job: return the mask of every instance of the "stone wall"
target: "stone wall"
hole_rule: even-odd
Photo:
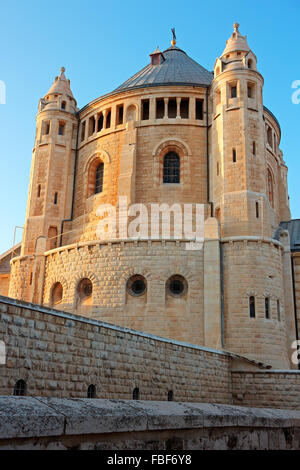
[[[25,381],[27,386],[26,394],[32,396],[47,397],[86,398],[89,385],[93,384],[96,388],[95,397],[111,399],[131,399],[135,388],[139,388],[139,399],[167,401],[168,392],[173,391],[173,401],[205,402],[291,409],[300,409],[300,371],[278,371],[258,369],[255,363],[230,353],[175,341],[86,318],[6,298],[0,296],[0,340],[6,343],[6,365],[0,364],[0,395],[12,395],[16,382],[21,379]]]
[[[300,371],[270,371],[254,371],[250,372],[242,371],[232,371],[233,403],[239,405],[245,406],[264,407],[291,409],[300,409]]]
[[[20,397],[0,397],[1,428],[0,433],[0,450],[107,450],[112,451],[129,450],[153,450],[152,457],[157,458],[156,451],[210,450],[300,450],[300,412],[282,410],[245,408],[234,406],[199,403],[171,403],[116,400],[64,399],[56,399]],[[183,465],[191,462],[189,454],[184,454]],[[170,452],[173,456],[172,463],[180,463],[176,453]],[[133,453],[132,456],[141,457],[143,466],[143,455]],[[113,453],[104,457],[114,457]],[[146,459],[152,459],[148,454]],[[157,464],[157,460],[151,462]]]
[[[217,403],[231,403],[230,356],[225,353],[161,338],[102,323],[97,321],[1,297],[0,304],[0,339],[6,343],[7,354],[6,365],[1,365],[0,388],[0,395],[12,395],[16,380],[23,379],[27,385],[27,394],[32,396],[59,397],[86,397],[88,386],[93,383],[96,387],[96,396],[100,398],[114,398],[131,399],[134,388],[139,388],[141,400],[167,400],[168,391],[172,390],[176,401],[211,401]]]

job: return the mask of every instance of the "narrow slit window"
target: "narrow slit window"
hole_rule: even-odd
[[[169,401],[174,401],[174,394],[173,390],[169,390],[168,392],[167,399]]]
[[[103,121],[104,123],[103,113],[100,113],[100,115],[98,119],[98,132],[100,132],[103,128]]]
[[[109,110],[106,117],[106,128],[110,128],[111,126],[111,110]]]
[[[37,193],[37,197],[40,198],[41,194],[41,186],[39,183]]]
[[[54,204],[57,205],[58,199],[58,194],[59,193],[55,192],[54,197]]]
[[[84,121],[81,126],[81,143],[85,138],[85,130],[86,122]]]
[[[175,98],[170,98],[168,101],[168,118],[176,118],[177,112],[177,103]]]
[[[256,143],[257,142],[253,141],[252,146],[252,153],[255,157],[256,155]]]
[[[99,163],[96,169],[95,178],[95,194],[100,193],[103,191],[103,186],[104,168],[104,163],[102,162],[100,163]]]
[[[249,299],[249,310],[250,318],[255,318],[255,298],[254,296],[250,296]]]
[[[269,297],[266,297],[265,300],[265,317],[266,319],[270,319],[270,301]]]
[[[277,315],[278,321],[281,321],[281,310],[280,301],[281,300],[277,299]]]
[[[232,158],[234,163],[236,163],[236,149],[232,149]]]
[[[156,102],[156,119],[162,119],[164,116],[164,100],[162,99],[157,99]]]
[[[65,110],[66,108],[66,103],[64,100],[61,104],[61,109]]]
[[[256,218],[259,218],[259,204],[257,201],[255,204],[256,214]]]
[[[133,400],[139,400],[140,394],[139,388],[135,387],[137,388],[134,388],[132,396],[133,398]]]

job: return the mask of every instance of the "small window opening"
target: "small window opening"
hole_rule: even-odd
[[[103,117],[103,113],[100,113],[98,120],[98,132],[100,132],[103,128],[104,119]]]
[[[111,110],[109,110],[106,117],[106,128],[110,128],[111,126]]]
[[[250,296],[249,299],[249,310],[250,318],[255,318],[255,298],[254,296]]]
[[[95,123],[96,125],[95,117],[93,116],[89,118],[89,123],[88,136],[91,136],[95,131]]]
[[[219,162],[217,162],[217,175],[218,177],[220,172],[219,169]]]
[[[230,94],[231,98],[236,98],[237,96],[237,86],[235,85],[231,85],[230,88]]]
[[[180,104],[180,114],[181,118],[186,119],[190,118],[189,117],[189,99],[187,98],[182,98]]]
[[[40,198],[41,194],[41,186],[39,183],[37,193],[37,197]]]
[[[96,388],[94,384],[90,384],[88,387],[87,394],[87,398],[96,398]]]
[[[195,105],[196,107],[196,120],[203,120],[203,104],[204,100],[202,99],[196,99]]]
[[[134,388],[132,396],[133,398],[133,400],[139,400],[140,394],[139,388],[135,387],[137,388]]]
[[[265,317],[266,319],[270,319],[270,301],[269,297],[266,297],[265,300]]]
[[[119,105],[117,108],[117,125],[119,125],[123,124],[124,110],[124,109],[123,105]]]
[[[157,99],[156,102],[156,119],[162,119],[164,116],[164,100],[162,99]]]
[[[167,400],[169,401],[173,401],[174,399],[174,395],[173,390],[169,390],[167,396]]]
[[[61,109],[65,110],[66,108],[66,101],[62,101],[61,105]]]
[[[60,135],[64,135],[65,129],[65,123],[61,122],[59,124],[58,134]]]
[[[25,396],[26,394],[27,386],[25,381],[21,379],[15,383],[14,388],[13,395],[16,396]]]
[[[256,213],[256,218],[259,218],[259,203],[257,202],[255,203]]]
[[[55,192],[54,197],[54,204],[57,205],[58,198],[58,194],[59,193]]]
[[[232,149],[232,159],[235,164],[236,161],[236,149]]]
[[[174,152],[170,152],[165,155],[164,159],[163,168],[163,183],[180,183],[180,157]]]
[[[253,141],[252,146],[252,153],[255,157],[256,153],[256,143],[257,142]]]
[[[149,99],[145,100],[142,100],[142,120],[148,120],[149,118]]]
[[[100,193],[103,191],[103,187],[104,171],[104,163],[102,162],[100,162],[97,167],[96,169],[95,178],[95,194]]]
[[[177,102],[175,98],[170,98],[168,101],[168,118],[176,118],[177,114]]]

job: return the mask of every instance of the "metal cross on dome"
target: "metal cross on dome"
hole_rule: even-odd
[[[172,31],[173,38],[171,42],[172,45],[174,46],[176,43],[175,26],[174,28],[171,28],[171,33]]]

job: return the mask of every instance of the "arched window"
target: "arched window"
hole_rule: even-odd
[[[165,155],[164,159],[163,168],[163,183],[180,183],[180,158],[177,153],[173,152],[170,152]]]
[[[174,395],[173,390],[169,390],[168,392],[167,399],[169,401],[173,401],[174,399]]]
[[[27,388],[26,383],[24,380],[20,379],[15,383],[14,388],[13,395],[16,396],[25,396]]]
[[[94,384],[90,384],[88,387],[87,394],[87,398],[96,398],[96,388]]]
[[[95,194],[100,193],[103,191],[103,186],[104,168],[104,163],[102,162],[100,162],[97,167],[96,169],[95,176]]]
[[[60,282],[56,282],[53,287],[52,289],[51,298],[51,306],[54,306],[59,304],[62,302],[63,294],[63,287],[61,283]]]
[[[83,278],[79,283],[77,287],[77,306],[80,305],[88,306],[92,304],[92,301],[93,285],[89,278]]]
[[[271,127],[267,126],[267,141],[271,148],[272,146],[273,148],[273,144],[272,131]]]
[[[267,172],[267,184],[268,198],[270,203],[273,208],[274,206],[274,197],[273,182],[273,178],[270,170],[268,167]]]
[[[139,393],[139,388],[135,387],[137,388],[134,388],[132,398],[133,396],[133,400],[139,400],[140,392]]]
[[[249,59],[248,62],[248,68],[251,69],[252,69],[253,65],[252,65],[253,63],[252,59]]]
[[[250,296],[249,299],[249,310],[250,318],[255,318],[255,298],[254,296]]]
[[[64,109],[62,110],[66,109],[66,101],[62,101],[61,105],[61,109]]]

